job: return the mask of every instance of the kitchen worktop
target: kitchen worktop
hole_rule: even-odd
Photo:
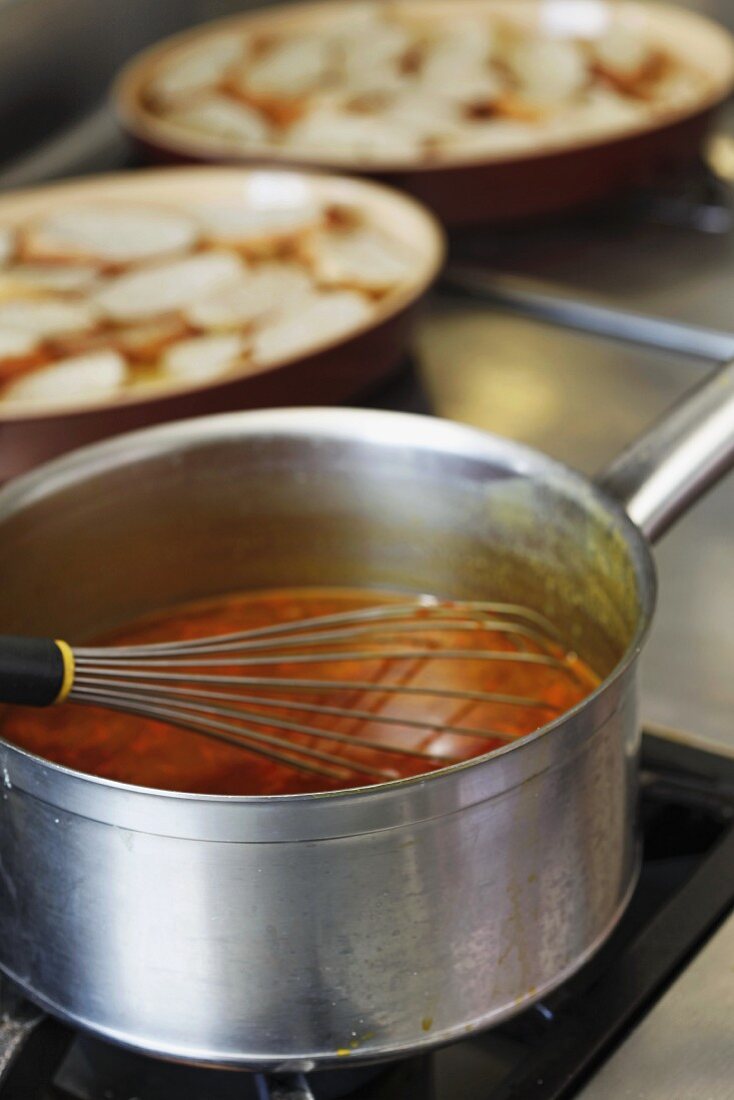
[[[734,1093],[734,1058],[731,1029],[734,1012],[734,917],[730,917],[650,1013],[579,1095],[577,1100],[730,1100]]]
[[[521,440],[592,474],[713,367],[702,359],[564,330],[446,293],[436,293],[417,334],[413,371],[374,399],[381,405],[435,413]],[[26,186],[57,176],[116,169],[130,162],[105,97],[115,67],[143,45],[190,23],[254,5],[246,0],[104,0],[0,0],[0,126],[18,135],[17,146],[2,148],[0,187]],[[568,295],[731,333],[734,354],[734,198],[730,218],[716,213],[700,227],[647,219],[620,221],[599,217],[538,229],[486,236],[486,263],[493,272],[541,281]],[[686,515],[655,550],[660,576],[659,608],[643,661],[643,717],[648,726],[668,728],[734,753],[734,475]],[[734,1056],[731,1034],[734,1011],[734,920],[731,916],[582,1093],[580,1100],[726,1100],[734,1095]],[[734,179],[734,109],[720,119],[711,159],[724,193]],[[734,29],[732,0],[690,0],[684,5],[712,16]],[[21,123],[26,116],[47,125],[47,133]]]

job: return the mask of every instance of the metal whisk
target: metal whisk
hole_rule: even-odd
[[[331,666],[344,662],[369,667],[378,662],[509,662],[550,667],[582,686],[589,686],[574,666],[575,655],[566,651],[555,628],[543,615],[519,605],[494,602],[421,600],[409,603],[388,604],[279,623],[229,634],[170,643],[115,647],[72,647],[63,641],[0,636],[0,702],[41,707],[66,701],[106,708],[156,720],[241,747],[290,768],[340,779],[356,773],[389,780],[395,773],[347,755],[354,748],[417,758],[434,767],[456,762],[457,756],[327,728],[317,718],[355,719],[365,723],[492,742],[513,740],[522,735],[309,700],[308,696],[336,693],[377,694],[384,697],[449,699],[467,703],[538,709],[540,725],[560,709],[544,699],[436,684],[387,683],[367,678],[347,679],[326,675],[310,678],[270,675],[265,669],[276,665]],[[463,633],[482,644],[475,648],[443,648],[441,639]],[[292,735],[305,735],[336,746],[334,751],[298,742]],[[483,648],[483,643],[499,634],[512,644],[512,649]],[[283,716],[295,711],[308,722]]]

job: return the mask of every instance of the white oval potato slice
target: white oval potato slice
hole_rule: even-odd
[[[519,83],[518,94],[523,98],[541,106],[547,103],[551,106],[571,98],[582,90],[588,82],[589,72],[585,56],[576,44],[569,41],[542,39],[529,39],[516,45],[504,59]]]
[[[0,227],[0,268],[12,260],[15,250],[15,232],[9,227]]]
[[[440,88],[441,98],[453,104],[493,103],[499,100],[505,92],[505,86],[498,74],[471,65],[456,71],[452,77],[446,77],[437,83],[435,81],[423,82],[424,93],[435,102],[438,98],[435,94],[435,89]]]
[[[445,33],[434,37],[425,47],[418,75],[420,86],[434,95],[455,97],[457,83],[473,85],[485,78],[491,79],[491,74],[488,67],[494,44],[494,36],[489,24],[478,20],[458,19],[445,28]]]
[[[318,87],[328,73],[332,50],[327,38],[314,36],[309,38],[297,37],[289,38],[275,44],[256,60],[242,68],[233,78],[233,83],[242,94],[251,94],[258,97],[298,98]]]
[[[256,361],[263,364],[274,362],[298,354],[307,354],[315,346],[345,337],[353,330],[370,319],[372,312],[369,304],[360,294],[350,291],[324,292],[315,296],[308,303],[266,326],[255,334],[253,342],[253,355]]]
[[[32,294],[47,292],[71,293],[89,290],[99,278],[97,269],[88,266],[58,263],[54,264],[28,263],[15,265],[0,272],[0,297],[13,293],[21,293],[25,290]]]
[[[384,94],[397,93],[406,88],[406,79],[394,61],[382,61],[370,66],[365,66],[350,73],[340,88],[341,95],[351,98],[377,96]]]
[[[442,98],[454,102],[467,102],[476,101],[491,102],[500,97],[507,86],[497,71],[491,69],[489,63],[495,44],[495,35],[491,26],[487,23],[469,19],[457,19],[446,28],[446,33],[434,38],[427,47],[417,80],[421,92],[433,98]]]
[[[150,364],[156,361],[164,350],[171,344],[187,337],[190,333],[185,321],[179,314],[173,314],[162,318],[130,325],[115,329],[113,334],[107,334],[107,342],[119,350],[131,361],[139,363]]]
[[[643,69],[650,54],[650,45],[644,38],[623,27],[617,26],[612,28],[593,43],[593,52],[604,69],[627,78],[633,77]]]
[[[667,74],[652,84],[646,91],[650,98],[647,103],[648,110],[677,108],[686,106],[705,92],[705,79],[700,73],[679,69]]]
[[[574,109],[565,126],[560,120],[553,129],[561,132],[562,136],[603,134],[637,125],[644,116],[646,108],[643,104],[628,97],[618,95],[613,90],[604,88],[594,88],[584,97],[584,101]]]
[[[313,281],[305,270],[294,265],[272,263],[260,265],[236,283],[232,283],[221,292],[206,299],[197,302],[187,310],[187,318],[193,325],[207,329],[224,329],[244,327],[266,317],[294,309],[314,291]]]
[[[132,206],[111,205],[107,206],[75,207],[56,211],[30,231],[27,237],[27,250],[31,256],[75,259],[84,258],[106,263],[123,264],[166,256],[187,249],[195,243],[197,235],[196,225],[190,218],[173,210]]]
[[[266,141],[270,135],[270,128],[264,117],[254,108],[212,91],[166,115],[167,121],[178,127],[200,133],[206,134],[239,147]]]
[[[234,34],[228,33],[198,41],[178,51],[161,67],[148,86],[148,95],[158,105],[169,105],[215,85],[223,78],[229,67],[242,60],[247,50],[247,43],[245,39]]]
[[[11,299],[0,301],[0,327],[18,330],[36,335],[40,338],[46,338],[91,328],[97,323],[98,316],[93,306],[85,302],[51,300],[39,297],[33,298]]]
[[[301,151],[327,156],[335,154],[357,158],[374,159],[383,156],[417,156],[421,151],[420,139],[389,120],[366,114],[349,114],[333,105],[318,107],[290,127],[282,141],[286,148],[295,152]]]
[[[396,23],[376,20],[369,24],[356,21],[351,28],[345,27],[337,42],[338,60],[346,88],[363,88],[372,70],[382,73],[389,71],[398,73],[401,59],[413,45],[413,39],[406,28]]]
[[[411,277],[414,262],[411,254],[395,240],[370,227],[347,231],[337,231],[319,236],[312,242],[310,255],[316,279],[322,284],[351,286],[377,292],[387,290]]]
[[[0,329],[0,360],[22,357],[33,353],[39,345],[40,341],[37,336],[31,333],[10,329]]]
[[[119,392],[125,381],[126,373],[125,359],[114,351],[102,351],[90,354],[64,359],[26,374],[9,385],[2,395],[6,402],[22,404],[28,403],[59,406],[90,403],[113,397]]]
[[[117,321],[134,321],[185,308],[197,301],[220,291],[230,282],[239,280],[245,268],[240,258],[232,253],[212,251],[123,274],[112,280],[95,296],[96,303],[107,316]]]
[[[410,89],[395,96],[383,110],[379,112],[379,118],[387,120],[388,124],[403,128],[410,139],[423,141],[438,138],[444,134],[452,132],[460,122],[460,117],[457,109],[450,101],[439,99],[433,95]]]
[[[286,205],[267,208],[248,207],[244,203],[236,206],[214,205],[201,208],[198,214],[206,237],[219,244],[245,245],[270,240],[274,242],[315,228],[321,223],[323,215],[316,202],[290,206]]]
[[[530,123],[508,119],[499,118],[485,121],[468,121],[453,134],[443,139],[444,147],[454,153],[462,151],[475,155],[482,153],[492,154],[522,152],[536,147],[538,142],[538,127]]]
[[[456,17],[443,26],[439,35],[435,37],[425,65],[430,65],[430,59],[443,55],[454,58],[461,56],[466,66],[479,64],[486,65],[492,58],[498,46],[499,37],[495,24],[488,19],[467,17]]]
[[[182,382],[205,382],[222,377],[238,366],[249,349],[250,343],[242,334],[221,335],[194,337],[170,346],[163,355],[161,366],[167,377]]]

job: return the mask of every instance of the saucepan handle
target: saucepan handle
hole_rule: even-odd
[[[624,451],[597,478],[597,484],[622,504],[631,518],[651,542],[655,542],[685,511],[734,466],[734,361],[717,370],[689,393],[647,432]]]

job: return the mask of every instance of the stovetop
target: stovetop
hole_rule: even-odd
[[[314,1075],[310,1080],[294,1078],[269,1079],[247,1074],[173,1065],[130,1053],[76,1033],[20,1002],[5,1017],[0,1033],[7,1046],[16,1043],[15,1060],[7,1067],[0,1042],[0,1100],[291,1100],[338,1100],[551,1100],[577,1098],[589,1076],[605,1064],[643,1021],[654,1019],[659,999],[669,986],[672,995],[690,960],[719,929],[731,927],[725,919],[734,906],[734,758],[647,733],[643,740],[642,824],[645,849],[640,879],[628,910],[610,940],[585,967],[553,994],[500,1027],[425,1055],[384,1066],[357,1067]]]
[[[321,1100],[566,1100],[730,1100],[734,1093],[734,970],[734,631],[733,554],[734,478],[716,489],[656,550],[661,582],[659,609],[643,663],[643,715],[649,726],[696,730],[697,740],[649,733],[645,736],[643,813],[645,856],[640,883],[620,926],[598,956],[555,994],[499,1028],[414,1060],[303,1080],[273,1080],[163,1064],[81,1037],[0,991],[0,1100],[305,1100],[308,1088]],[[625,205],[528,229],[466,236],[453,242],[455,257],[478,265],[487,278],[486,298],[438,291],[419,331],[412,360],[392,383],[363,403],[442,415],[527,442],[591,474],[717,362],[734,354],[734,200],[734,109],[719,124],[704,169]],[[0,187],[29,185],[48,178],[126,166],[129,156],[104,100],[109,77],[125,55],[178,26],[236,9],[253,0],[106,0],[104,20],[89,0],[19,0],[7,6],[0,0],[0,104],[42,118],[47,134],[16,126],[28,144],[0,153]],[[732,6],[721,0],[684,0],[732,26]],[[6,1066],[2,1042],[19,1054]],[[45,110],[31,110],[41,94]]]

